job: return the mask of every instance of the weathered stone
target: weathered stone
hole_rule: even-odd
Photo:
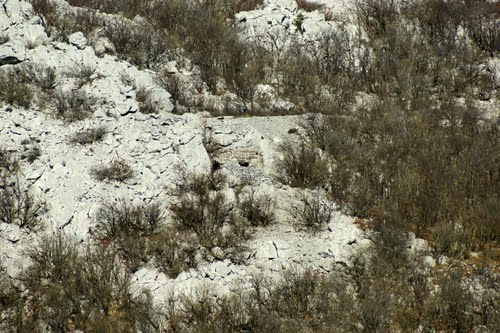
[[[0,65],[11,64],[16,64],[25,61],[26,57],[26,52],[24,44],[21,41],[16,40],[0,45]]]
[[[85,48],[87,44],[87,40],[83,33],[81,32],[76,32],[72,34],[68,37],[68,42],[79,49],[83,49]]]

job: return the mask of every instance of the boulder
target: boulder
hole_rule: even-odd
[[[114,46],[109,40],[109,39],[105,37],[101,37],[95,42],[94,49],[96,55],[100,57],[107,53],[109,54],[113,54],[117,51],[116,50]]]
[[[83,33],[81,32],[76,32],[72,34],[68,37],[68,39],[69,43],[79,49],[83,49],[85,48],[87,44],[87,40]]]
[[[26,52],[24,44],[18,40],[14,40],[4,44],[0,46],[0,65],[11,64],[16,64],[22,62],[26,59]]]

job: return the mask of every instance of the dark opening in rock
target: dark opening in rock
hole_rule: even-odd
[[[243,160],[238,160],[238,164],[243,167],[248,167],[250,163],[249,161]]]
[[[212,160],[212,173],[218,170],[220,170],[221,166],[221,163],[216,160]]]

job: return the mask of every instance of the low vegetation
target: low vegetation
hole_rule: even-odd
[[[74,133],[69,140],[73,143],[83,145],[91,144],[95,142],[99,142],[103,140],[108,132],[107,128],[104,126],[98,126],[94,127]]]
[[[101,181],[105,180],[122,182],[128,179],[133,178],[135,173],[133,169],[127,161],[122,159],[112,159],[108,165],[103,165],[96,167],[91,170],[91,174],[98,180]]]
[[[66,91],[60,90],[55,94],[54,99],[54,108],[55,116],[67,122],[73,122],[82,120],[92,115],[93,111],[92,106],[93,104],[92,99],[84,90],[79,89],[77,90],[72,90]]]
[[[91,249],[82,249],[70,238],[62,234],[56,234],[42,240],[30,254],[33,264],[23,275],[21,281],[24,292],[17,291],[14,285],[1,291],[6,293],[14,288],[18,294],[16,298],[7,303],[2,302],[5,307],[1,327],[4,332],[24,331],[36,332],[42,328],[52,331],[62,331],[81,330],[89,332],[134,332],[138,331],[149,332],[158,327],[152,327],[150,298],[146,293],[135,296],[131,295],[131,276],[122,268],[117,259],[112,253]]]
[[[459,270],[453,270],[445,274],[422,265],[420,256],[410,254],[407,250],[407,238],[398,232],[386,230],[377,234],[371,248],[365,253],[353,258],[353,263],[344,270],[337,268],[334,274],[325,274],[306,268],[291,268],[283,273],[283,279],[273,283],[261,276],[253,276],[251,288],[215,298],[207,291],[201,290],[197,296],[183,298],[175,302],[168,317],[167,332],[237,332],[241,331],[258,332],[331,332],[332,328],[337,332],[388,332],[430,330],[466,332],[478,326],[494,330],[498,322],[498,309],[494,306],[499,299],[500,293],[493,287],[474,296],[469,289],[478,279],[490,287],[495,275],[487,269],[472,278]]]
[[[15,66],[15,67],[0,68],[0,102],[3,104],[8,104],[26,109],[30,107],[34,96],[34,93],[30,85],[30,79],[24,67]]]
[[[324,32],[315,43],[292,42],[288,48],[278,46],[279,36],[269,35],[269,49],[252,40],[242,40],[234,14],[263,4],[261,0],[153,1],[69,0],[70,5],[93,8],[62,14],[50,0],[31,0],[35,11],[41,15],[49,36],[64,41],[71,32],[82,31],[87,35],[109,38],[118,56],[141,68],[155,69],[166,60],[176,60],[200,79],[192,90],[221,96],[229,91],[236,94],[236,106],[226,107],[225,112],[257,113],[265,109],[254,97],[258,84],[269,84],[279,97],[294,104],[293,112],[313,112],[296,142],[285,142],[278,147],[282,156],[276,163],[277,179],[287,186],[308,189],[299,206],[288,209],[300,227],[312,232],[321,231],[331,220],[333,203],[367,227],[373,246],[353,257],[345,268],[335,267],[331,275],[308,269],[287,271],[281,281],[271,283],[261,276],[254,276],[251,288],[215,299],[206,292],[194,298],[173,299],[170,311],[161,318],[166,332],[327,332],[413,332],[497,330],[499,323],[498,256],[500,209],[500,137],[498,122],[485,116],[477,102],[499,101],[498,86],[488,69],[487,60],[500,52],[499,8],[496,2],[483,0],[461,1],[430,0],[401,2],[372,0],[357,0],[354,16],[360,29],[354,36],[343,28]],[[31,331],[147,332],[160,330],[147,295],[131,296],[130,273],[151,262],[171,278],[206,261],[229,259],[240,263],[253,228],[273,224],[275,201],[250,189],[240,192],[230,189],[215,157],[218,147],[207,132],[203,142],[214,163],[210,174],[182,174],[176,200],[169,208],[173,223],[167,224],[161,205],[104,204],[96,215],[95,248],[81,249],[63,234],[46,239],[31,253],[33,264],[17,282],[7,278],[0,264],[0,331]],[[34,81],[53,100],[56,116],[70,123],[92,115],[92,102],[82,89],[56,92],[56,74],[51,68],[30,71],[19,65],[0,68],[0,103],[29,109],[36,92],[30,83]],[[0,149],[0,221],[31,230],[39,228],[46,205],[37,201],[18,178],[19,162]],[[187,87],[177,74],[159,74],[157,83],[171,92],[174,105],[196,106],[185,94]],[[135,175],[131,166],[122,159],[91,170],[96,179],[123,181]],[[101,127],[77,133],[71,141],[85,145],[102,139],[106,133]],[[149,91],[139,88],[136,95],[142,113],[158,112]],[[432,252],[423,254],[409,251],[409,232],[430,242]],[[79,68],[75,76],[80,89],[91,81],[94,68]],[[309,12],[319,8],[314,1],[296,1],[301,9]],[[431,268],[428,255],[451,262]],[[305,12],[292,23],[301,35]],[[99,13],[123,14],[105,22]],[[25,154],[28,161],[36,159],[37,154]]]
[[[219,170],[207,175],[198,175],[185,172],[183,181],[179,188],[179,200],[171,208],[173,215],[173,219],[177,229],[181,232],[187,235],[193,235],[198,243],[208,251],[212,251],[216,248],[224,251],[224,256],[238,256],[244,249],[242,246],[244,241],[250,237],[251,233],[249,226],[236,216],[235,211],[236,207],[232,201],[228,200],[224,191],[225,179]]]
[[[34,196],[25,186],[22,178],[20,178],[19,167],[19,163],[10,153],[3,149],[0,149],[0,222],[17,225],[21,228],[31,231],[35,231],[43,227],[43,216],[47,211],[48,205]]]

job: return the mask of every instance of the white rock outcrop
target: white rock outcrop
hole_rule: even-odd
[[[22,62],[26,60],[26,50],[23,41],[13,40],[15,41],[10,41],[4,44],[0,45],[0,65],[11,64],[16,64]]]

